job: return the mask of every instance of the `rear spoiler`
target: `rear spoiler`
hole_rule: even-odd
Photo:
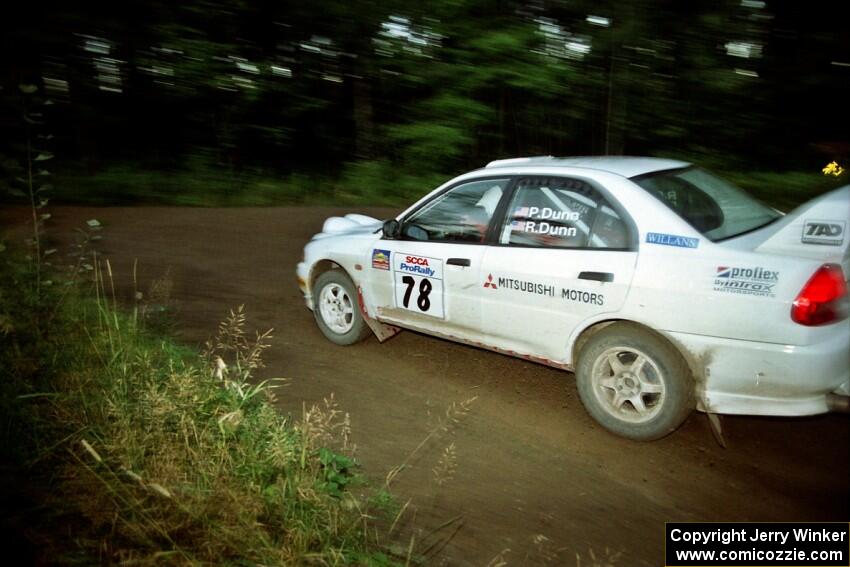
[[[848,232],[850,221],[850,184],[820,196],[803,204],[769,227],[764,230],[764,240],[754,248],[757,252],[775,253],[815,259],[825,262],[839,263],[843,266],[845,275],[850,274],[850,236]]]

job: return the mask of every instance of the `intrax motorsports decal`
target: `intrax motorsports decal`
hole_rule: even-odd
[[[649,232],[646,236],[646,242],[652,244],[662,245],[687,248],[697,248],[699,244],[699,239],[697,238],[661,233]]]
[[[394,298],[396,307],[433,317],[444,318],[443,287],[443,261],[438,259],[402,253],[394,253],[393,258]]]
[[[717,266],[714,280],[714,290],[721,292],[755,296],[771,297],[775,296],[773,289],[779,279],[780,272],[759,267],[739,267]]]
[[[840,246],[843,242],[846,225],[846,221],[826,220],[806,220],[804,224],[801,241],[804,243]]]
[[[372,253],[372,268],[376,269],[385,270],[390,270],[390,256],[391,252],[388,250],[378,249],[374,249]]]

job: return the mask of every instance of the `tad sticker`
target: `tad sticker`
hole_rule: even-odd
[[[846,225],[846,221],[826,220],[806,220],[804,224],[801,243],[828,245],[840,246],[843,242]]]
[[[396,307],[439,318],[444,318],[443,287],[443,265],[442,260],[433,258],[402,253],[394,253],[393,258],[394,300]]]

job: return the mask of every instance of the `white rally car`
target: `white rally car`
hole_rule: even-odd
[[[846,408],[850,393],[850,325],[848,315],[850,185],[814,199],[787,215],[766,206],[715,176],[688,163],[664,159],[620,157],[567,158],[538,157],[501,160],[447,182],[384,224],[363,214],[329,218],[305,248],[304,259],[297,267],[298,282],[322,332],[337,345],[353,344],[373,333],[382,340],[405,328],[575,371],[579,394],[588,412],[608,430],[633,439],[656,439],[673,431],[694,408],[711,413],[799,416]]]

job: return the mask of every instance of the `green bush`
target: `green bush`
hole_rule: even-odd
[[[89,175],[79,171],[57,175],[56,200],[68,203],[109,204],[128,204],[138,203],[201,206],[338,205],[406,206],[451,178],[454,173],[416,172],[384,160],[348,162],[338,177],[297,173],[284,177],[277,177],[258,171],[233,174],[214,166],[189,163],[186,168],[172,171],[146,170],[132,164],[116,164]],[[786,211],[818,195],[846,183],[846,175],[839,177],[825,176],[819,172],[772,172],[746,171],[709,167],[714,171],[768,204]]]
[[[412,173],[402,167],[383,160],[354,162],[347,164],[338,183],[339,189],[335,194],[336,204],[368,204],[394,206],[408,205],[451,178],[450,174],[427,172]]]
[[[794,208],[819,195],[827,192],[848,182],[846,176],[839,177],[825,176],[819,171],[813,172],[735,172],[722,174],[726,179],[742,188],[765,203],[787,212]]]
[[[214,165],[191,159],[183,168],[171,170],[150,170],[130,163],[114,164],[91,173],[78,170],[65,171],[56,175],[57,188],[54,192],[55,200],[67,203],[81,203],[101,205],[134,204],[154,204],[200,206],[226,206],[309,205],[352,205],[399,206],[417,199],[450,178],[451,174],[429,173],[406,173],[404,169],[384,160],[352,162],[345,165],[339,176],[298,173],[277,177],[262,171],[247,171],[233,173]]]

